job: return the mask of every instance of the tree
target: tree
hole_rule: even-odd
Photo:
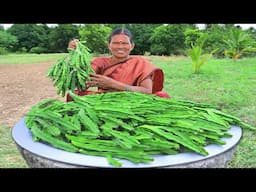
[[[57,24],[59,25],[53,28],[52,28],[49,34],[49,48],[51,52],[57,52],[62,53],[67,52],[67,47],[70,40],[75,39],[80,39],[79,30],[79,26],[78,26],[71,24]]]
[[[152,44],[151,45],[151,51],[153,54],[162,55],[167,55],[176,54],[174,55],[184,54],[185,46],[185,38],[184,31],[188,28],[197,28],[193,25],[185,24],[170,24],[166,25],[162,25],[154,29],[154,31],[150,39],[151,39]]]
[[[47,39],[47,34],[46,34],[44,29],[42,26],[35,24],[14,24],[6,31],[15,36],[16,36],[18,41],[14,51],[27,50],[28,53],[33,47],[39,47],[44,45]]]
[[[186,39],[185,41],[187,45],[191,47],[187,51],[188,54],[192,60],[192,72],[196,74],[198,74],[202,65],[206,63],[208,59],[209,59],[212,57],[213,53],[217,51],[217,49],[213,50],[211,53],[207,54],[203,54],[203,48],[206,40],[208,36],[208,34],[202,32],[197,29],[191,30],[192,29],[187,29],[184,33],[186,37]]]
[[[226,44],[228,46],[228,50],[227,48],[224,53],[225,55],[230,57],[235,60],[241,57],[245,52],[256,51],[256,48],[253,47],[254,43],[255,43],[248,32],[242,31],[243,30],[236,28],[232,28],[234,29],[230,30],[229,37],[223,40]]]
[[[86,45],[92,52],[97,53],[107,53],[108,51],[107,43],[108,37],[112,29],[109,27],[105,26],[102,24],[85,24],[79,31],[81,41],[85,41],[86,43]]]
[[[3,30],[0,30],[0,46],[3,53],[5,51],[3,50],[8,51],[12,50],[15,45],[16,45],[17,41],[17,40],[16,36],[14,36],[7,32]]]
[[[143,55],[147,52],[150,52],[150,48],[152,44],[152,43],[150,39],[156,27],[158,27],[162,25],[163,24],[131,24],[126,27],[132,32],[133,36],[133,39],[135,43],[135,48],[132,53],[135,54],[139,55]]]
[[[205,30],[202,31],[208,34],[208,37],[206,41],[204,46],[204,50],[207,52],[211,52],[210,51],[218,48],[218,49],[215,54],[215,56],[217,56],[221,58],[224,57],[224,50],[226,49],[226,45],[223,43],[223,39],[226,38],[231,27],[235,27],[233,26],[228,26],[228,27],[224,24],[209,24],[205,25],[207,26]]]

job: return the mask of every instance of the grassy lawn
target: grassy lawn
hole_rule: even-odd
[[[185,58],[177,59],[171,57],[162,59],[161,57],[153,57],[149,60],[164,70],[165,74],[165,85],[164,89],[175,99],[185,99],[200,102],[205,102],[217,105],[222,111],[236,116],[245,122],[255,127],[256,127],[256,59],[252,58],[245,58],[237,61],[233,61],[228,59],[213,59],[201,67],[201,74],[192,74],[191,71],[192,66],[189,59]],[[256,168],[256,132],[244,129],[243,134],[233,158],[229,164],[229,167],[234,168]]]
[[[58,53],[56,54],[16,54],[0,55],[0,64],[31,64],[43,62],[48,62],[55,61],[60,58],[64,54]]]
[[[1,125],[0,126],[0,133],[1,137],[0,144],[0,168],[26,168],[28,167],[25,161],[18,150],[11,136],[11,129],[5,126]]]
[[[189,59],[184,57],[171,57],[149,56],[150,61],[164,70],[165,76],[165,83],[164,90],[170,94],[175,99],[184,99],[199,102],[205,102],[213,104],[217,106],[224,112],[228,113],[237,117],[256,128],[256,59],[252,58],[244,58],[237,61],[233,61],[229,59],[212,59],[202,66],[200,74],[192,74],[191,69],[192,67]],[[229,163],[228,168],[256,168],[256,131],[243,130],[243,136],[239,143],[233,158]],[[24,161],[20,155],[10,137],[10,129],[2,125],[0,129],[1,138],[0,143],[0,167],[26,167]],[[24,63],[37,63],[32,56],[29,62],[25,60],[31,57],[24,57],[20,60],[16,57],[14,55],[12,59],[6,59],[5,56],[0,56],[0,64],[13,63],[14,60]],[[41,57],[52,59],[60,58],[60,54],[54,55],[41,55]],[[40,62],[44,59],[40,58]]]

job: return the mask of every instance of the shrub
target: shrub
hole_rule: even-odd
[[[34,47],[30,49],[30,53],[35,53],[39,54],[42,53],[46,53],[47,51],[47,49],[42,47]]]
[[[1,47],[0,48],[0,55],[4,55],[8,54],[8,52],[5,48]]]

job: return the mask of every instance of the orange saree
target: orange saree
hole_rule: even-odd
[[[104,57],[96,58],[96,59],[92,61],[92,67],[98,75],[99,74],[104,75],[109,77],[126,84],[133,86],[140,86],[140,83],[144,80],[149,77],[151,77],[153,82],[153,93],[162,90],[163,86],[163,71],[160,69],[156,67],[143,58],[139,56],[130,56],[128,59],[123,62],[117,63],[112,64],[110,58],[108,57]]]
[[[153,80],[153,86],[152,93],[158,95],[158,91],[162,93],[164,78],[163,71],[159,68],[153,65],[149,62],[143,58],[139,56],[130,56],[127,60],[117,63],[111,63],[111,57],[98,57],[93,60],[91,65],[95,72],[98,74],[104,75],[121,82],[133,86],[139,86],[142,81],[149,77]],[[98,92],[89,91],[87,90],[82,92],[78,91],[74,92],[79,95],[83,95],[101,93],[107,92],[111,90],[98,89]],[[67,102],[71,98],[67,94]]]

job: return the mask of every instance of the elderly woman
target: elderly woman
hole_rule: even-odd
[[[122,28],[118,28],[113,30],[109,37],[108,42],[108,47],[111,53],[111,56],[107,56],[95,58],[92,62],[91,65],[95,72],[95,74],[90,74],[90,81],[85,81],[87,88],[92,87],[98,87],[98,91],[95,92],[91,91],[74,91],[79,95],[84,95],[88,94],[101,93],[113,91],[124,91],[139,92],[147,94],[155,94],[161,97],[169,98],[170,96],[166,93],[162,92],[163,87],[164,77],[163,71],[159,68],[148,62],[147,60],[140,56],[131,56],[130,53],[133,49],[135,45],[132,39],[132,34],[128,29]],[[74,40],[70,42],[68,47],[75,49],[78,40]],[[69,95],[67,95],[67,101],[70,101],[71,99]]]

